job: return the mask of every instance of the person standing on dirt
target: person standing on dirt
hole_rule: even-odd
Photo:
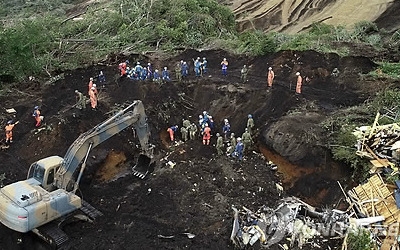
[[[10,120],[7,123],[6,127],[5,125],[5,137],[6,137],[5,141],[6,145],[8,145],[13,142],[13,129],[15,125],[19,123],[19,121],[18,121],[14,123],[12,122],[14,121]]]
[[[302,78],[300,72],[297,72],[296,74],[297,78],[296,87],[296,92],[297,96],[299,94],[301,94],[302,82]]]
[[[75,107],[81,110],[84,109],[85,109],[86,105],[86,99],[84,95],[80,92],[77,90],[75,90],[76,100],[76,102]]]
[[[222,60],[221,65],[222,74],[223,76],[227,76],[228,62],[226,58],[223,58],[223,62]]]
[[[243,151],[248,150],[250,149],[253,143],[251,135],[248,129],[249,128],[245,128],[245,132],[243,133],[241,138],[243,141]]]
[[[254,121],[254,120],[251,114],[248,115],[247,125],[248,126],[246,126],[250,134],[253,135]],[[242,138],[243,140],[243,137]]]
[[[267,79],[267,83],[269,88],[271,88],[273,84],[273,82],[275,75],[273,69],[272,71],[272,67],[270,67],[268,68]]]
[[[181,67],[180,63],[177,63],[175,67],[175,75],[176,79],[180,82],[182,80]]]
[[[155,69],[153,76],[153,81],[159,83],[161,83],[161,77],[159,73],[158,69]]]
[[[182,126],[180,130],[182,138],[182,141],[185,142],[188,140],[188,129],[186,127]]]
[[[168,71],[167,67],[164,67],[164,70],[162,72],[162,78],[163,82],[169,82],[171,80],[169,75],[169,71]]]
[[[201,64],[202,71],[202,75],[208,74],[207,73],[207,63],[208,63],[205,56],[204,58],[203,56],[203,60]]]
[[[213,117],[210,115],[208,115],[208,123],[211,130],[212,131],[213,131],[215,127],[215,122],[214,124]]]
[[[91,103],[91,106],[92,110],[97,110],[97,99],[96,88],[94,87],[93,86],[89,92],[89,95]]]
[[[193,58],[194,65],[194,69],[195,75],[196,77],[200,77],[201,75],[201,66],[200,57],[198,57],[195,61]]]
[[[174,140],[174,135],[175,133],[178,129],[178,125],[174,125],[174,126],[168,128],[167,131],[169,134],[171,142],[175,141]]]
[[[240,160],[238,161],[242,161],[243,157],[243,154],[244,146],[242,142],[242,140],[239,136],[237,139],[237,143],[235,147],[234,152],[230,155],[235,158],[237,157]]]
[[[41,112],[39,108],[39,106],[35,106],[34,109],[32,116],[33,116],[36,122],[35,126],[38,127],[40,126],[42,121],[44,118],[44,116],[41,116]]]
[[[241,70],[241,79],[243,83],[247,82],[247,79],[248,69],[246,65],[245,64]]]
[[[220,155],[218,156],[223,155],[223,150],[224,144],[222,136],[218,133],[216,134],[217,138],[216,146],[217,154]]]
[[[189,134],[190,140],[195,140],[197,131],[198,131],[198,129],[195,123],[192,123],[191,126],[188,127]]]
[[[191,126],[191,122],[188,120],[184,118],[183,117],[182,122],[183,127],[187,128],[187,129]]]
[[[136,66],[134,68],[134,79],[136,80],[140,80],[141,75],[143,70],[143,68],[140,64],[140,62],[137,62]]]
[[[229,119],[224,119],[224,124],[222,130],[222,131],[224,135],[224,139],[227,140],[228,140],[230,133],[230,124],[228,120]]]
[[[231,156],[234,151],[237,144],[236,137],[235,139],[235,134],[233,133],[231,133],[229,147],[227,149],[228,156]]]
[[[127,60],[124,62],[120,63],[118,67],[120,71],[120,76],[122,77],[127,75],[127,66],[129,63],[129,61]]]
[[[211,130],[207,123],[205,123],[205,126],[202,133],[203,133],[203,145],[209,145],[211,136]]]
[[[183,62],[181,66],[181,78],[183,79],[187,77],[188,75],[189,67],[187,63],[185,62]]]
[[[93,86],[94,82],[92,81],[95,80],[91,77],[90,77],[88,85],[88,95],[90,91]]]
[[[100,71],[99,75],[98,76],[98,81],[104,88],[104,86],[106,79],[105,75],[104,75],[103,71]]]
[[[151,80],[153,76],[153,69],[151,64],[150,61],[147,65],[147,79]]]

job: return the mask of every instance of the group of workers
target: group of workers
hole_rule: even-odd
[[[168,68],[166,67],[162,68],[164,69],[160,73],[158,69],[153,69],[153,65],[149,62],[146,66],[142,66],[140,62],[137,62],[135,66],[133,67],[129,67],[129,60],[126,60],[126,61],[119,64],[118,67],[120,71],[120,76],[123,77],[125,76],[133,80],[139,80],[143,81],[145,80],[149,80],[160,83],[167,82],[171,81],[170,74]]]
[[[228,119],[224,119],[224,123],[222,127],[222,135],[218,132],[215,134],[217,138],[215,146],[219,156],[224,154],[224,149],[226,146],[226,153],[228,157],[236,158],[240,161],[243,160],[243,155],[245,151],[250,149],[253,144],[253,140],[252,137],[255,131],[254,128],[254,121],[252,115],[249,114],[245,130],[241,137],[236,138],[234,133],[232,131]],[[199,130],[203,145],[210,145],[210,141],[215,128],[213,118],[207,111],[203,111],[203,115],[199,115],[199,120],[197,125],[193,122],[191,122],[187,119],[182,119],[182,125],[180,129],[181,139],[184,142],[198,138],[197,133]],[[176,125],[167,128],[171,142],[176,142],[176,134],[180,126]]]
[[[5,143],[7,147],[13,142],[13,130],[15,126],[16,125],[20,122],[18,121],[8,120],[5,127]],[[39,106],[35,106],[33,111],[32,114],[33,119],[34,117],[35,123],[35,127],[38,128],[40,127],[44,118],[44,117],[41,113]]]
[[[98,83],[99,84],[94,83],[94,78],[92,77],[89,78],[88,89],[88,94],[90,101],[91,109],[93,110],[97,110],[98,108],[98,96],[99,92],[97,84],[101,85],[104,89],[106,81],[106,78],[103,72],[103,71],[100,71],[97,80]],[[81,92],[75,89],[76,104],[73,106],[79,110],[86,109],[86,101],[87,99],[85,95]]]

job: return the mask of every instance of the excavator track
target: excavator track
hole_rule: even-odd
[[[60,250],[69,249],[72,243],[69,239],[68,235],[62,230],[62,224],[66,222],[69,218],[73,217],[71,213],[71,215],[64,218],[61,222],[58,220],[59,223],[56,221],[51,222],[32,230],[32,232],[36,234],[40,238],[46,242],[54,249]],[[98,210],[86,201],[82,200],[82,206],[79,210],[91,219],[93,220],[98,217],[104,214]]]
[[[103,213],[98,210],[86,201],[82,200],[82,208],[81,206],[80,210],[92,219],[94,219],[100,216],[103,216]]]
[[[39,238],[40,238],[46,242],[54,249],[63,249],[66,243],[68,242],[69,238],[67,234],[60,228],[59,227],[57,223],[53,222],[51,222],[32,230],[32,232],[39,236]]]

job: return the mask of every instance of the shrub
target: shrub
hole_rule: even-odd
[[[243,53],[248,53],[252,55],[266,55],[264,54],[275,52],[277,49],[277,44],[275,40],[272,36],[267,34],[260,31],[248,31],[250,32],[245,32],[239,35],[240,47],[240,51]]]
[[[375,249],[373,244],[371,240],[371,236],[369,231],[361,227],[354,231],[348,233],[347,244],[347,248],[350,250],[370,250]]]

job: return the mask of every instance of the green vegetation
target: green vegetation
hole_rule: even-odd
[[[376,248],[371,240],[371,236],[369,231],[361,227],[354,231],[348,233],[347,244],[347,249],[352,250],[369,250],[376,249]]]
[[[3,49],[0,53],[0,62],[3,66],[0,70],[0,74],[10,74],[18,77],[22,77],[43,72],[51,73],[51,72],[74,68],[103,58],[110,53],[127,51],[138,52],[146,50],[159,49],[167,50],[176,47],[198,47],[216,38],[225,39],[231,36],[236,36],[234,17],[232,11],[213,0],[168,0],[134,1],[116,0],[106,5],[95,5],[87,9],[83,7],[78,13],[85,14],[81,20],[72,20],[66,19],[65,11],[61,9],[74,1],[49,1],[43,0],[31,2],[27,4],[9,2],[10,6],[2,5],[16,13],[21,22],[4,22],[0,36],[0,45]],[[28,18],[33,10],[44,13],[42,18],[38,16]],[[2,12],[4,18],[6,12]]]
[[[391,79],[396,80],[400,79],[400,63],[386,62],[377,62],[378,66],[377,69],[365,75],[362,76],[365,77],[370,77],[373,79]]]
[[[364,179],[368,176],[369,169],[371,165],[368,159],[360,157],[356,153],[356,149],[357,139],[353,134],[355,127],[366,126],[371,126],[373,123],[377,112],[383,113],[388,109],[396,108],[400,102],[400,90],[389,88],[377,93],[373,98],[358,106],[354,106],[346,109],[340,110],[326,119],[321,125],[325,129],[328,140],[328,147],[330,148],[334,158],[347,164],[355,170],[354,173],[357,178]],[[378,121],[381,125],[395,122],[399,122],[388,118],[383,118]],[[399,108],[397,111],[400,112]]]
[[[200,48],[211,45],[226,49],[238,54],[263,55],[280,50],[314,50],[325,53],[333,52],[343,56],[348,54],[349,50],[343,43],[350,42],[365,43],[380,49],[382,43],[378,28],[372,22],[361,22],[355,25],[353,29],[347,29],[341,26],[336,27],[320,23],[312,24],[308,30],[296,35],[289,35],[275,32],[249,31],[240,34],[236,33],[234,15],[230,10],[215,0],[160,0],[138,1],[117,0],[111,1],[97,1],[88,6],[78,0],[4,0],[0,5],[0,16],[3,20],[0,33],[0,62],[3,66],[0,70],[0,75],[7,74],[21,78],[31,75],[37,75],[45,73],[50,76],[57,72],[82,66],[105,58],[110,54],[160,50],[169,51],[179,47]],[[398,68],[382,63],[382,73],[391,76],[398,75]],[[388,43],[394,45],[400,40],[395,33]],[[66,16],[77,16],[76,20]]]

